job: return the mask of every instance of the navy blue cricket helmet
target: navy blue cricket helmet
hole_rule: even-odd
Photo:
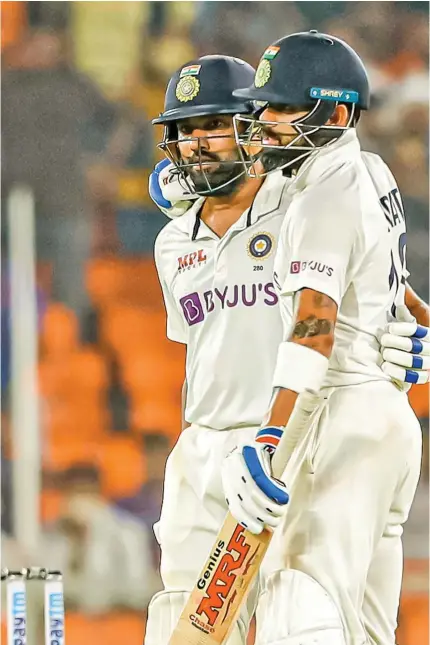
[[[315,150],[341,136],[344,131],[355,124],[361,111],[370,108],[370,89],[368,76],[363,63],[357,53],[346,43],[336,37],[311,30],[290,35],[282,38],[266,49],[261,58],[253,82],[247,87],[236,90],[232,93],[239,99],[256,101],[260,107],[260,115],[268,105],[277,109],[297,107],[299,111],[309,110],[306,114],[291,123],[298,136],[285,146],[269,146],[258,140],[258,132],[264,133],[264,127],[270,127],[270,122],[248,118],[236,120],[236,125],[241,121],[247,125],[246,135],[243,135],[243,125],[237,137],[239,144],[248,146],[251,142],[260,149],[259,158],[267,168],[264,160],[271,159],[268,170],[295,166]],[[350,118],[346,127],[326,125],[339,103],[348,105]]]
[[[204,147],[203,138],[199,136],[198,159],[192,163],[187,163],[181,158],[178,147],[179,140],[177,122],[186,119],[214,115],[234,115],[238,113],[247,114],[253,112],[253,102],[245,98],[238,98],[233,95],[234,90],[252,84],[255,74],[255,69],[243,60],[234,57],[221,55],[208,55],[188,62],[180,67],[171,78],[168,84],[165,97],[164,111],[151,121],[154,125],[161,124],[165,125],[163,138],[158,146],[175,165],[191,191],[203,195],[216,193],[219,195],[231,193],[240,176],[244,176],[244,170],[238,154],[236,161],[219,162],[219,168],[214,172],[208,172],[208,161],[204,161]],[[201,181],[196,181],[195,172],[193,176],[195,186],[189,183],[188,178],[197,167]],[[213,135],[208,134],[204,139],[210,139]],[[188,141],[196,137],[186,137]]]

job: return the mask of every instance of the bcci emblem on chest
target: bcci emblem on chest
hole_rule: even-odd
[[[248,253],[252,258],[257,259],[266,259],[271,253],[273,249],[274,245],[274,239],[271,234],[266,232],[262,232],[255,235],[249,240],[247,247]]]

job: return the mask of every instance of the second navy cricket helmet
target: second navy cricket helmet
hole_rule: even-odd
[[[199,141],[199,159],[193,163],[186,163],[181,158],[178,147],[179,139],[177,123],[182,120],[213,115],[234,115],[238,113],[247,114],[253,111],[253,101],[233,96],[234,90],[252,83],[255,75],[255,69],[243,60],[234,57],[221,55],[208,55],[188,62],[180,67],[171,78],[167,87],[163,112],[151,121],[155,125],[160,124],[164,125],[164,136],[158,146],[175,165],[185,181],[188,180],[190,169],[198,167],[204,180],[204,185],[199,191],[188,183],[188,187],[194,192],[204,195],[214,193],[223,194],[226,186],[235,182],[239,176],[245,174],[239,156],[234,163],[236,167],[231,171],[231,177],[227,178],[224,171],[224,182],[221,170],[216,177],[210,177],[201,156],[201,146]],[[195,137],[181,137],[181,141],[199,139]],[[205,139],[222,136],[209,134]]]
[[[285,146],[277,146],[278,152],[288,149],[290,154],[279,154],[279,159],[287,160],[285,164],[275,166],[285,168],[306,157],[313,151],[341,136],[344,131],[355,124],[361,110],[368,110],[370,102],[370,89],[368,76],[363,63],[357,53],[346,43],[338,38],[312,30],[293,34],[282,38],[266,49],[260,60],[253,82],[247,87],[234,91],[234,97],[258,102],[260,116],[266,107],[271,107],[282,112],[286,107],[308,112],[291,123],[298,136]],[[258,131],[264,132],[264,127],[270,127],[271,123],[260,120],[244,119],[247,129],[247,136],[243,135],[244,123],[236,135],[239,143],[245,146],[251,142],[260,149],[259,156],[262,161],[268,146],[263,143],[263,135],[258,143]],[[349,105],[349,120],[346,126],[326,125],[339,103]]]

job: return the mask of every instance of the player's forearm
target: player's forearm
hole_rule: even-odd
[[[334,331],[337,314],[337,305],[331,298],[319,292],[309,289],[305,289],[295,294],[295,308],[297,312],[295,317],[296,321],[291,335],[289,339],[290,341],[314,350],[327,358],[330,358],[334,341]]]
[[[430,326],[430,308],[416,293],[410,286],[408,283],[406,286],[405,299],[405,303],[407,307],[410,312],[415,318],[418,323],[425,326]]]
[[[290,387],[280,385],[270,411],[268,425],[281,426],[286,425],[292,412],[299,392],[305,389],[318,389],[318,382],[321,383],[327,369],[334,342],[334,331],[337,314],[337,305],[330,297],[310,289],[304,289],[295,295],[295,323],[291,334],[287,341],[280,350],[275,377],[282,385],[283,377],[282,358],[285,354],[285,370],[289,370],[289,376],[285,375],[285,380]],[[304,348],[296,351],[294,345]],[[288,366],[288,356],[292,359]]]
[[[269,420],[267,425],[281,427],[285,426],[292,413],[298,394],[298,393],[288,389],[280,388],[278,389],[273,405],[270,412]]]

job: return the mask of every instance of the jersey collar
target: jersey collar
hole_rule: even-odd
[[[355,158],[360,155],[360,144],[357,135],[356,130],[352,128],[348,130],[338,139],[324,148],[313,153],[303,164],[300,168],[291,186],[293,192],[297,192],[303,190],[306,186],[320,181],[321,176],[338,168],[346,162]]]
[[[280,206],[282,195],[287,186],[293,180],[283,177],[280,171],[267,176],[263,184],[257,193],[250,207],[244,212],[239,220],[233,227],[237,230],[242,230],[251,226],[257,222],[260,218],[269,214],[277,210]],[[218,239],[216,235],[200,221],[200,214],[205,198],[203,197],[197,200],[188,212],[189,218],[189,234],[192,241],[207,238],[214,238]]]

